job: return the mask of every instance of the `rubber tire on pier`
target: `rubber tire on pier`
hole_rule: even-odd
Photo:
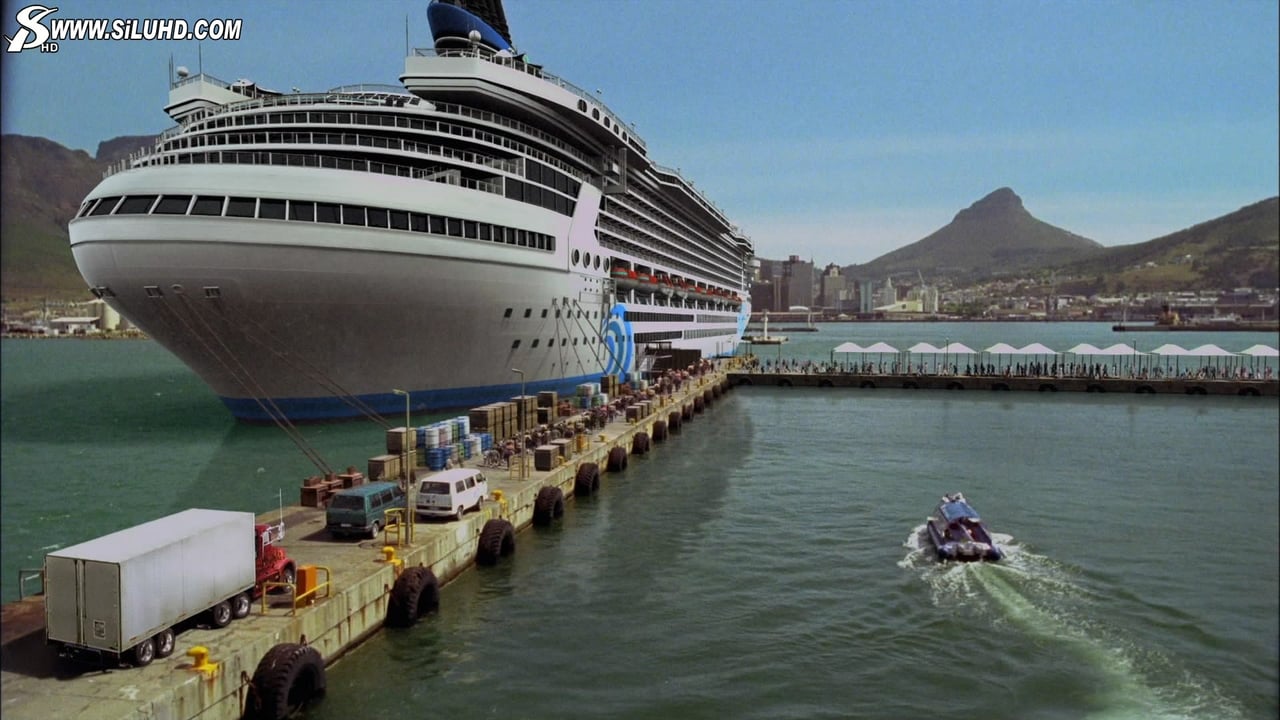
[[[606,468],[609,472],[618,472],[626,469],[627,465],[627,452],[625,448],[621,447],[614,447],[609,450]]]
[[[589,495],[595,492],[599,489],[600,479],[600,473],[599,466],[595,463],[582,463],[578,468],[575,478],[575,485],[574,490],[575,494],[580,496]]]
[[[252,679],[252,688],[247,700],[243,720],[285,720],[313,699],[325,694],[326,684],[324,661],[317,650],[311,647],[294,643],[282,643],[271,648],[258,664]]]
[[[1048,383],[1044,383],[1039,386],[1038,391],[1041,392],[1057,392],[1057,388],[1055,385]]]
[[[693,402],[693,409],[694,413],[700,413],[704,412],[705,408],[705,404],[703,399],[701,395],[699,395],[694,397]]]
[[[947,390],[965,390],[963,384],[957,381],[951,381],[947,386]]]
[[[713,403],[713,394],[710,389],[703,391],[702,396],[705,408],[709,408]]]
[[[818,386],[821,388],[830,388],[834,387],[832,382],[828,379],[824,379],[820,381]]]
[[[693,413],[693,407],[689,404],[682,405],[681,414],[683,420],[688,420],[692,419]]]
[[[515,552],[515,544],[514,529],[511,523],[505,519],[495,518],[487,521],[483,527],[478,542],[476,564],[486,566],[496,565],[500,558],[510,555]]]
[[[682,417],[680,411],[673,411],[668,414],[667,424],[671,433],[679,433],[682,421]]]
[[[545,486],[539,490],[535,499],[532,520],[533,524],[537,526],[545,526],[550,525],[552,521],[563,516],[564,512],[564,504],[563,493],[559,487]]]
[[[659,443],[664,441],[667,436],[667,422],[663,420],[658,420],[654,422],[653,429],[652,439],[654,443]]]
[[[632,446],[632,454],[639,455],[643,455],[647,453],[650,448],[650,436],[644,431],[636,433],[633,437]]]
[[[439,581],[429,568],[419,566],[408,568],[402,572],[391,590],[385,624],[390,627],[404,628],[413,626],[422,616],[439,609]]]
[[[865,380],[860,383],[859,387],[862,389],[875,389],[876,386],[874,382],[867,380]]]

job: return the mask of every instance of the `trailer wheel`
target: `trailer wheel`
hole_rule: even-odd
[[[546,486],[540,489],[535,499],[532,521],[534,525],[543,526],[550,525],[553,520],[563,516],[564,510],[563,492],[560,488],[552,486]]]
[[[232,600],[232,617],[235,619],[241,619],[245,617],[250,613],[252,602],[250,594],[247,591],[236,596]]]
[[[172,654],[175,648],[175,635],[172,628],[166,628],[158,633],[153,639],[155,644],[156,654],[156,658],[165,658]]]
[[[259,663],[252,679],[252,691],[249,696],[244,715],[245,720],[284,720],[315,698],[324,694],[326,683],[324,663],[319,653],[312,647],[289,643],[284,643],[272,647]]]
[[[509,521],[501,519],[490,519],[484,524],[479,538],[476,562],[480,565],[495,565],[501,557],[514,553],[515,549],[514,529]]]
[[[433,572],[427,567],[411,567],[404,571],[398,579],[391,591],[387,612],[386,624],[391,627],[411,627],[423,616],[439,608],[439,583]]]
[[[232,608],[230,602],[226,601],[222,601],[212,607],[209,612],[210,618],[213,625],[218,628],[223,628],[230,624],[232,617]]]
[[[156,653],[155,643],[153,638],[147,638],[142,641],[132,648],[130,652],[130,657],[132,664],[138,667],[143,667],[148,665],[155,659]]]

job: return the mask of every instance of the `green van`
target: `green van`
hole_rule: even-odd
[[[386,522],[385,511],[392,508],[407,508],[406,494],[397,482],[372,482],[362,486],[338,491],[326,509],[326,529],[335,536],[362,534],[375,539]]]

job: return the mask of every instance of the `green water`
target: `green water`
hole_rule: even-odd
[[[597,498],[571,504],[560,526],[521,533],[511,563],[465,573],[443,591],[441,612],[408,631],[382,633],[329,668],[330,693],[307,718],[370,717],[409,710],[456,717],[763,718],[913,718],[936,714],[992,718],[1276,718],[1280,627],[1280,409],[1274,399],[744,388],[733,392],[621,475],[608,475]],[[2,520],[4,597],[14,598],[17,567],[38,566],[44,551],[190,506],[269,510],[282,487],[288,502],[311,467],[278,429],[236,426],[204,386],[159,348],[147,342],[5,341],[3,348]],[[1010,550],[1008,563],[939,567],[919,545],[918,530],[941,492],[963,490]],[[302,428],[331,464],[362,464],[381,447],[382,433],[368,422]],[[942,342],[930,335],[892,338],[902,327],[832,326],[783,352],[820,360],[839,341]],[[1040,341],[1053,347],[1100,340],[1072,333],[1070,325],[978,327],[993,339],[951,334],[971,346]]]

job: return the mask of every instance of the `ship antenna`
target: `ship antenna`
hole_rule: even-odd
[[[198,74],[203,76],[202,55],[202,44],[198,42]]]
[[[405,56],[408,57],[410,53],[409,42],[409,17],[406,12],[405,21]]]

